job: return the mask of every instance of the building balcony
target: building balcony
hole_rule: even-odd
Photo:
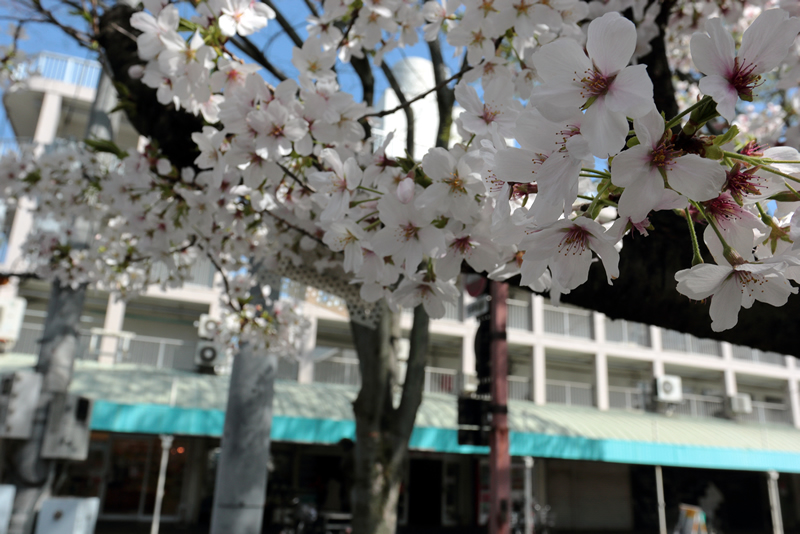
[[[40,52],[16,67],[13,74],[16,80],[22,80],[34,77],[39,77],[93,89],[97,87],[99,79],[102,73],[102,67],[99,62],[51,52]]]

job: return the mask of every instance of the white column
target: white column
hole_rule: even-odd
[[[786,366],[789,372],[789,379],[787,384],[787,388],[789,397],[789,403],[792,415],[793,425],[800,430],[800,384],[798,384],[796,369],[796,359],[792,356],[786,356],[785,359]]]
[[[654,378],[660,377],[665,375],[664,362],[660,359],[655,359],[652,363],[652,373]]]
[[[655,352],[659,353],[663,351],[662,336],[662,331],[658,326],[649,326],[650,339],[650,343],[651,347]]]
[[[540,405],[546,404],[546,368],[545,347],[537,343],[533,348],[532,382],[533,390],[533,399],[535,404]]]
[[[667,534],[667,530],[665,508],[665,504],[663,484],[662,466],[658,465],[655,468],[657,492],[658,518],[659,516],[659,534]]]
[[[158,534],[160,525],[160,521],[161,509],[163,500],[166,475],[166,471],[168,463],[170,450],[174,437],[170,435],[160,435],[162,451],[159,470],[153,514],[151,526],[151,534]]]
[[[61,112],[62,97],[54,93],[45,93],[43,97],[42,105],[40,109],[34,134],[34,142],[40,145],[46,145],[52,143],[56,138]]]
[[[595,402],[598,409],[604,411],[609,409],[608,367],[607,364],[607,355],[603,352],[599,352],[595,354]]]
[[[476,321],[472,320],[468,320],[463,323],[462,351],[461,372],[465,375],[476,375],[475,365],[476,363],[475,346]]]
[[[720,342],[720,346],[722,355],[722,359],[726,362],[726,367],[724,370],[724,389],[726,397],[736,395],[738,392],[735,371],[731,368],[733,361],[732,345],[727,342]]]
[[[539,295],[533,295],[533,302],[532,300],[533,332],[538,336],[545,334],[544,325],[544,298]]]
[[[121,332],[122,330],[126,308],[126,303],[122,300],[117,300],[114,294],[109,294],[103,329],[105,333]],[[98,362],[101,363],[114,363],[117,350],[120,339],[118,336],[104,334],[101,341]]]
[[[779,491],[777,482],[779,477],[778,471],[768,471],[767,476],[768,490],[773,529],[773,534],[782,534],[784,533],[782,521],[782,516]]]

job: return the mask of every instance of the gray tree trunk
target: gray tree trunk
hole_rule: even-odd
[[[417,411],[422,400],[425,366],[427,356],[429,319],[421,305],[415,311],[410,343],[410,350],[406,376],[399,404],[395,407],[393,403],[396,365],[395,342],[400,336],[398,317],[391,313],[383,301],[380,306],[381,318],[377,328],[373,329],[351,322],[351,326],[361,371],[362,385],[357,398],[353,405],[356,424],[355,467],[354,486],[352,492],[353,534],[394,534],[396,529],[398,496],[408,451],[408,445]]]
[[[82,285],[75,289],[60,286],[59,280],[54,280],[52,287],[36,370],[44,376],[43,389],[37,406],[31,439],[18,443],[9,443],[9,453],[8,480],[16,486],[16,495],[8,534],[28,534],[32,532],[36,510],[43,499],[50,495],[53,480],[54,462],[40,457],[44,439],[48,409],[54,393],[66,392],[72,377],[73,367],[79,340],[78,326],[83,309],[87,285]]]

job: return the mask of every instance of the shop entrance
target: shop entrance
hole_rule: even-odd
[[[442,515],[442,472],[443,466],[441,460],[425,459],[411,459],[409,469],[409,515],[408,522],[409,526],[440,526]]]

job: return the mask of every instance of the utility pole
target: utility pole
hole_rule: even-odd
[[[241,341],[233,360],[220,454],[218,461],[212,515],[211,534],[260,534],[266,497],[274,385],[277,368],[277,359],[274,355],[254,353],[252,344]],[[250,289],[254,304],[260,304],[269,311],[261,287],[257,285]],[[280,294],[280,277],[262,276],[258,279],[270,278],[271,297],[276,301]]]
[[[67,393],[72,377],[74,363],[79,343],[79,325],[84,305],[87,287],[85,283],[75,288],[63,286],[57,278],[52,282],[46,317],[35,370],[43,376],[43,384],[34,418],[34,424],[31,438],[19,444],[15,444],[10,454],[11,461],[10,480],[17,487],[8,534],[27,534],[32,533],[35,514],[43,499],[49,496],[52,488],[55,461],[41,458],[50,404],[55,395]],[[113,124],[116,119],[109,117],[117,102],[117,94],[110,79],[106,74],[101,74],[86,133],[86,137],[113,140],[114,131]],[[53,130],[50,141],[54,139],[57,131]],[[40,154],[44,147],[39,147]]]
[[[511,494],[510,473],[511,467],[509,445],[508,412],[507,402],[508,394],[508,358],[506,333],[508,285],[504,283],[491,281],[490,285],[491,365],[491,402],[490,406],[491,422],[490,447],[490,495],[491,501],[489,530],[490,534],[510,534],[510,492]]]

